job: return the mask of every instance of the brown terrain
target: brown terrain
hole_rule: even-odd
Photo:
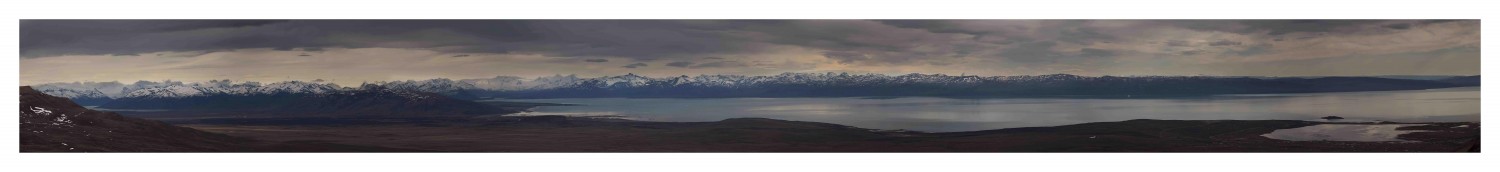
[[[1450,128],[1459,125],[1478,125],[1471,123],[1436,123],[1425,129],[1430,131],[1401,135],[1405,139],[1420,142],[1349,142],[1327,141],[1287,141],[1270,139],[1259,136],[1274,130],[1320,124],[1308,121],[1205,121],[1139,120],[1095,123],[1050,127],[1018,128],[969,132],[931,133],[871,130],[832,124],[756,118],[731,119],[714,122],[651,122],[608,120],[554,116],[510,117],[483,122],[408,124],[284,125],[238,125],[204,124],[186,125],[192,128],[235,136],[286,142],[314,142],[385,147],[425,151],[462,152],[1443,152],[1466,151],[1471,142],[1477,143],[1477,127]]]
[[[1276,130],[1322,124],[1327,122],[1283,120],[1222,120],[1216,121],[1140,120],[1092,123],[1050,127],[1015,128],[966,132],[931,133],[864,129],[833,124],[756,118],[729,119],[715,122],[653,122],[555,116],[513,116],[470,118],[245,118],[210,120],[178,126],[83,108],[65,99],[44,95],[22,87],[22,152],[423,152],[806,152],[1433,152],[1478,151],[1478,123],[1432,123],[1400,129],[1424,131],[1399,136],[1411,142],[1288,141],[1271,139],[1259,136]],[[32,107],[46,108],[50,113],[37,113]]]

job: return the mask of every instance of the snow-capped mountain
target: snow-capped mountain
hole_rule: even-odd
[[[91,89],[72,89],[51,87],[53,88],[40,88],[39,92],[54,96],[68,98],[82,105],[97,105],[105,103],[112,100],[109,96],[99,90]]]
[[[63,97],[80,98],[108,98],[108,96],[102,92],[98,90],[89,89],[83,90],[66,89],[58,88],[48,88],[40,91],[44,93],[55,96]]]
[[[556,75],[540,77],[532,80],[526,80],[521,77],[511,76],[498,76],[493,78],[481,79],[467,79],[459,80],[459,82],[467,83],[475,87],[474,89],[493,91],[512,91],[523,90],[542,89],[562,87],[573,86],[583,80],[575,75]]]
[[[493,78],[479,79],[467,79],[459,80],[459,82],[467,83],[475,88],[485,88],[491,90],[519,90],[527,88],[526,84],[532,82],[525,81],[522,77],[510,76],[497,76]]]
[[[715,75],[681,76],[654,78],[632,74],[591,78],[579,78],[573,75],[543,77],[528,81],[511,76],[502,76],[491,79],[468,79],[459,81],[473,84],[476,89],[494,91],[510,91],[537,90],[576,87],[619,88],[639,87],[692,86],[724,87],[731,88],[750,87],[771,84],[834,85],[857,86],[862,85],[896,84],[900,83],[911,84],[969,85],[987,82],[1003,81],[1020,82],[1033,82],[1083,80],[1097,79],[1101,77],[1088,77],[1063,74],[1032,76],[994,76],[990,77],[968,76],[953,76],[941,74],[910,74],[895,76],[876,74],[820,73],[784,73],[777,75],[767,76]],[[1200,77],[1135,77],[1149,79],[1169,79],[1198,78]]]
[[[262,85],[257,82],[250,82],[236,83],[226,80],[214,80],[203,83],[177,84],[167,84],[163,86],[148,87],[131,89],[122,96],[116,97],[116,99],[129,98],[167,98],[188,97],[222,95],[263,95],[286,94],[324,94],[337,92],[345,89],[333,83],[320,83],[297,81],[288,81]]]
[[[663,77],[655,78],[631,74],[593,78],[572,78],[568,79],[538,78],[531,83],[510,80],[528,89],[479,88],[480,94],[495,97],[528,98],[646,97],[837,97],[894,96],[984,97],[1086,96],[1118,96],[1123,97],[1231,94],[1288,93],[1402,90],[1440,88],[1478,85],[1420,80],[1409,80],[1369,77],[1269,78],[1186,76],[1135,76],[1127,77],[1105,76],[1084,76],[1061,74],[1026,76],[955,76],[940,74],[910,74],[893,76],[876,74],[818,73],[785,73],[771,76],[713,75]]]
[[[1477,82],[1445,82],[1425,80],[1410,80],[1370,77],[1324,77],[1310,78],[1300,77],[1278,78],[1254,77],[1164,76],[1083,76],[1063,74],[1025,76],[984,76],[932,74],[914,74],[896,75],[832,73],[787,73],[766,76],[712,75],[653,77],[631,74],[585,78],[574,75],[559,75],[540,77],[528,80],[512,76],[498,76],[493,78],[452,80],[444,78],[424,80],[389,81],[368,83],[356,88],[341,87],[332,83],[289,81],[266,84],[220,80],[198,83],[185,83],[178,81],[151,82],[142,81],[127,85],[114,82],[85,84],[81,83],[38,84],[39,90],[57,96],[78,99],[98,98],[101,94],[108,98],[188,97],[210,95],[324,94],[366,89],[370,86],[378,86],[382,89],[434,93],[458,99],[477,99],[481,97],[542,98],[573,97],[813,97],[844,96],[940,96],[951,97],[974,96],[991,97],[1028,96],[1105,95],[1186,95],[1260,93],[1288,93],[1420,89],[1479,85]]]
[[[444,78],[440,78],[434,79],[416,81],[411,80],[401,81],[377,82],[372,84],[382,86],[387,89],[425,92],[441,94],[455,98],[472,100],[473,99],[478,99],[467,91],[472,90],[476,90],[477,88],[474,84],[465,82],[451,80]]]

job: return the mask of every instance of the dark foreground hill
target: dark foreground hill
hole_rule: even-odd
[[[22,87],[20,107],[21,151],[26,152],[99,152],[103,151],[120,152],[173,152],[230,151],[243,150],[246,139],[199,131],[194,129],[174,126],[159,122],[141,119],[124,117],[114,113],[89,110],[66,99],[43,94],[29,87]]]
[[[25,152],[207,152],[314,151],[403,151],[399,149],[353,146],[304,141],[286,142],[267,142],[201,131],[194,129],[170,125],[161,122],[122,116],[116,113],[87,109],[67,99],[43,94],[29,87],[20,87],[20,151]]]

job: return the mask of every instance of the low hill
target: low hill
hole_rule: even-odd
[[[191,128],[179,127],[155,121],[127,117],[111,112],[89,110],[67,99],[44,94],[29,87],[21,87],[20,115],[20,139],[22,152],[199,152],[222,151],[247,151],[245,144],[251,140],[200,131]]]

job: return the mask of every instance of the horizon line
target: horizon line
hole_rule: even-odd
[[[700,74],[696,75],[660,76],[654,77],[645,75],[631,73],[616,75],[608,75],[589,77],[582,77],[577,74],[556,74],[533,77],[529,80],[534,80],[547,77],[572,76],[579,78],[601,78],[615,76],[624,76],[631,75],[654,79],[659,78],[669,78],[685,76],[709,76],[713,75],[730,76],[774,76],[788,74],[841,74],[856,75],[897,76],[910,75],[914,74],[921,75],[932,75],[965,77],[969,76],[986,77],[1008,77],[1031,76],[1066,75],[1088,77],[1252,77],[1287,78],[1324,77],[1442,77],[1479,76],[1481,74],[1469,75],[1307,75],[1283,76],[1226,75],[1114,75],[1085,75],[1062,73],[1031,75],[992,75],[988,76],[974,75],[950,75],[942,73],[911,73],[896,75],[873,73],[823,72],[788,72],[772,75],[749,75],[727,74]],[[482,80],[508,76],[524,79],[528,79],[525,77],[510,75],[496,75],[495,77],[481,78],[454,78],[440,77],[417,80],[410,79],[402,80],[389,80],[361,81],[365,83],[397,82],[408,81],[419,81],[445,79],[454,81],[469,80]],[[216,81],[230,81],[230,83],[235,83],[233,79],[212,79],[204,81],[192,81],[168,79],[162,80],[138,80],[134,82],[151,82],[156,83],[173,82],[173,81],[185,83],[204,83]],[[66,84],[105,83],[114,82],[123,84],[127,83],[119,80],[109,81],[86,81],[79,81],[50,82],[37,84],[29,84],[24,86],[31,86],[51,84]],[[326,79],[320,78],[309,80],[294,80],[266,81],[270,83],[294,82],[332,83],[332,81],[338,79],[328,79],[325,81],[316,81]],[[260,82],[261,81],[250,81],[241,80],[236,83]]]

